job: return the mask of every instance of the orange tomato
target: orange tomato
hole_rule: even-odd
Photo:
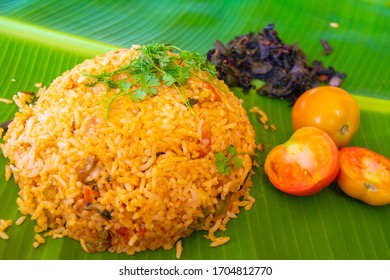
[[[339,167],[339,152],[337,147],[328,134],[318,128],[312,127],[304,127],[297,130],[288,141],[273,148],[269,153],[266,158],[264,169],[271,183],[278,189],[286,193],[299,196],[305,196],[317,193],[334,181],[338,173]]]
[[[384,156],[362,147],[347,147],[340,150],[340,170],[336,180],[341,189],[348,195],[354,198],[362,201],[370,205],[378,206],[390,204],[390,160]]]
[[[358,129],[360,120],[360,111],[357,103],[353,97],[347,92],[341,88],[330,86],[322,86],[310,89],[301,95],[297,100],[293,107],[292,114],[292,124],[294,131],[305,126],[313,126],[321,129],[328,133],[339,149],[348,145],[352,137]]]

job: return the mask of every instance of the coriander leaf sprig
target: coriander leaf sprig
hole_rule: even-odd
[[[232,171],[232,168],[230,164],[232,161],[233,163],[234,168],[238,169],[242,167],[243,165],[243,159],[238,157],[238,153],[233,145],[230,145],[227,150],[227,157],[221,150],[214,154],[214,155],[216,162],[216,167],[217,169],[221,174],[230,175]]]
[[[157,94],[157,87],[162,84],[174,87],[181,97],[184,103],[194,115],[192,107],[183,87],[194,71],[205,71],[209,76],[210,80],[216,75],[216,71],[213,65],[205,58],[198,53],[189,51],[183,50],[175,46],[156,43],[154,44],[139,46],[140,53],[138,57],[116,70],[109,72],[104,71],[98,75],[84,74],[91,79],[84,85],[92,87],[101,82],[107,85],[106,98],[106,115],[112,103],[118,98],[127,94],[134,102],[139,102],[143,100],[148,96],[153,96]],[[108,92],[113,89],[120,89],[113,97],[108,97]],[[125,74],[123,79],[117,77],[122,74]]]

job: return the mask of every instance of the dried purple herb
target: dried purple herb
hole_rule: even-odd
[[[333,49],[327,41],[323,39],[320,40],[322,46],[323,46],[324,49],[323,52],[324,55],[328,55],[332,53]]]
[[[208,60],[216,67],[217,73],[219,78],[224,80],[229,87],[242,87],[245,93],[254,87],[253,80],[262,80],[265,84],[255,90],[260,94],[288,100],[293,105],[297,98],[308,89],[318,86],[322,83],[328,84],[333,77],[338,77],[332,80],[336,80],[340,86],[342,81],[346,76],[346,74],[337,72],[331,67],[325,68],[321,61],[314,61],[312,66],[308,66],[306,55],[299,49],[298,44],[289,45],[282,42],[274,28],[274,24],[270,24],[261,31],[256,34],[252,32],[242,35],[236,37],[225,45],[219,41],[216,41],[214,48],[209,51],[207,55]]]

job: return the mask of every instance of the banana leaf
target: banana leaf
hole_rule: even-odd
[[[309,61],[320,60],[327,66],[331,66],[348,75],[341,87],[355,95],[361,109],[361,124],[350,145],[366,147],[390,158],[390,72],[389,68],[390,26],[390,3],[381,0],[277,1],[207,1],[203,0],[181,1],[161,0],[127,1],[123,0],[109,1],[94,0],[34,1],[0,1],[0,98],[11,98],[19,90],[37,92],[36,82],[48,86],[56,77],[85,59],[114,49],[155,42],[168,43],[206,55],[217,39],[225,44],[236,36],[251,32],[257,32],[272,22],[283,41],[289,44],[297,43],[307,56]],[[286,141],[292,133],[291,120],[291,107],[286,101],[260,96],[253,91],[246,93],[234,87],[234,92],[241,98],[256,132],[256,141],[266,146],[266,151],[259,155],[252,194],[257,200],[250,211],[242,211],[237,218],[230,221],[225,234],[232,237],[228,244],[210,249],[210,242],[203,237],[204,232],[199,231],[184,239],[182,259],[346,259],[390,259],[390,206],[372,207],[346,196],[335,183],[316,195],[308,197],[295,197],[280,192],[271,185],[262,168],[267,152],[276,145]],[[133,255],[105,253],[86,254],[78,242],[69,238],[49,239],[37,249],[32,246],[34,239],[34,222],[28,218],[22,225],[9,227],[6,231],[10,238],[6,240],[0,239],[0,259],[175,259],[175,249],[148,251]],[[4,176],[7,159],[0,155],[0,218],[16,221],[20,216],[16,202],[18,188],[13,179],[6,181]],[[256,105],[267,113],[271,122],[278,128],[274,131],[265,130],[249,109]],[[0,102],[0,122],[11,119],[17,110],[14,106]],[[323,55],[322,38],[334,48],[331,54]]]

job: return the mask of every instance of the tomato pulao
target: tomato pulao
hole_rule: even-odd
[[[249,209],[255,200],[250,195],[252,168],[252,161],[255,145],[254,131],[240,100],[231,92],[225,84],[199,67],[190,68],[185,80],[171,73],[148,75],[148,73],[130,74],[124,70],[140,57],[146,58],[141,46],[135,46],[130,49],[116,50],[83,62],[53,81],[49,88],[40,88],[38,100],[33,104],[24,106],[16,115],[4,137],[3,153],[9,160],[8,165],[20,189],[17,203],[22,214],[31,216],[36,222],[35,231],[42,237],[60,238],[66,236],[79,241],[86,252],[99,252],[106,251],[131,254],[149,249],[169,249],[196,230],[204,230],[213,247],[229,240],[226,236],[215,237],[215,231],[224,230],[229,220],[236,217],[242,207]],[[215,153],[225,153],[229,146],[234,147],[240,160],[241,166],[231,166],[230,174],[221,174],[216,167]],[[159,61],[161,55],[151,58],[156,65],[164,65],[167,61]],[[193,62],[184,58],[177,63],[177,67]]]

